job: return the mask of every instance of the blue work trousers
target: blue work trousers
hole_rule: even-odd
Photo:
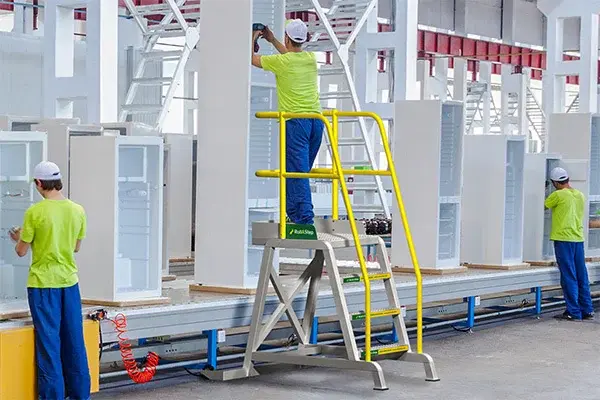
[[[317,156],[322,140],[324,124],[321,120],[315,119],[291,119],[286,122],[286,168],[288,172],[302,172],[306,173],[310,171]],[[286,179],[286,211],[289,218],[293,223],[302,224],[314,224],[314,214],[309,179]]]
[[[38,399],[43,400],[86,400],[90,399],[90,376],[83,334],[82,311],[79,284],[66,288],[28,288],[28,299],[34,327],[37,370]]]
[[[554,241],[554,246],[557,263],[560,271],[561,281],[561,285],[566,304],[566,311],[573,317],[577,319],[581,319],[583,314],[591,314],[593,310],[590,288],[584,253],[584,242],[576,242]]]

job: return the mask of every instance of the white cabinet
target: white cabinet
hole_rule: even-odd
[[[27,278],[31,260],[31,252],[24,257],[18,257],[15,251],[15,244],[9,236],[9,230],[14,226],[22,226],[25,211],[33,204],[41,199],[33,181],[33,169],[40,162],[46,160],[46,134],[42,132],[8,132],[2,131],[0,135],[0,233],[1,240],[0,257],[0,299],[25,299]]]
[[[82,297],[90,301],[105,302],[123,302],[156,299],[161,302],[163,214],[163,139],[158,137],[114,136],[73,136],[71,140],[71,199],[84,207],[87,215],[88,231],[77,260],[79,268]]]
[[[548,142],[548,151],[561,154],[563,166],[569,174],[571,186],[581,191],[586,199],[586,205],[584,219],[584,232],[586,247],[586,257],[591,258],[600,257],[600,229],[595,227],[600,216],[600,116],[589,114],[576,114],[551,114],[550,119],[550,128]]]
[[[551,263],[555,260],[553,244],[550,240],[551,220],[551,211],[544,207],[545,198],[555,190],[550,180],[550,171],[562,165],[560,155],[548,153],[529,153],[525,155],[524,182],[525,198],[523,252],[525,262],[533,264]]]
[[[462,103],[427,100],[423,101],[398,101],[395,106],[395,128],[394,161],[412,234],[420,264],[425,268],[459,268],[460,237],[459,232],[461,208],[462,161],[463,143],[463,124],[464,116]],[[392,259],[393,266],[413,268],[396,204],[393,214]]]
[[[524,268],[523,261],[524,164],[526,140],[525,136],[499,135],[465,135],[464,160],[463,206],[461,230],[462,236],[461,261],[472,265],[493,268]]]
[[[165,217],[167,250],[168,258],[191,258],[192,205],[192,150],[193,136],[185,134],[166,134],[164,137],[166,149],[165,180],[165,207],[168,217]]]
[[[158,136],[159,132],[154,128],[146,124],[139,122],[120,122],[116,123],[102,123],[102,127],[107,131],[116,131],[119,135],[130,136]]]

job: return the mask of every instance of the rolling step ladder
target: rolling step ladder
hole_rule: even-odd
[[[253,245],[265,245],[243,368],[239,369],[218,371],[203,371],[209,379],[227,380],[258,375],[253,363],[275,363],[358,370],[372,373],[376,390],[387,390],[382,367],[375,361],[364,362],[365,359],[395,359],[408,362],[423,363],[427,381],[439,381],[432,357],[423,353],[419,354],[412,351],[400,305],[394,280],[384,241],[378,236],[366,235],[363,228],[359,231],[361,245],[375,245],[381,268],[369,271],[369,280],[383,283],[388,304],[387,308],[371,311],[371,318],[392,318],[394,328],[398,338],[398,342],[377,346],[358,346],[354,323],[365,320],[366,314],[363,310],[350,311],[344,292],[344,287],[350,287],[365,281],[359,273],[343,277],[339,273],[335,250],[355,247],[349,221],[315,220],[316,239],[279,239],[279,224],[270,222],[255,222],[252,227]],[[322,284],[321,280],[324,265],[329,282],[328,288],[332,292],[343,338],[343,346],[310,343],[317,306],[317,300]],[[314,250],[313,260],[286,292],[273,263],[275,249],[293,249]],[[285,313],[299,342],[296,350],[281,352],[261,352],[260,347]],[[267,302],[270,282],[279,300],[279,304],[263,324],[265,306]],[[307,283],[309,287],[305,302],[303,318],[299,318],[292,305]],[[288,232],[297,229],[292,225],[288,225]]]
[[[334,168],[315,168],[307,173],[285,172],[285,146],[280,146],[280,169],[257,171],[255,176],[267,178],[278,178],[280,185],[279,222],[254,222],[252,226],[252,245],[265,246],[262,260],[243,366],[237,369],[202,372],[209,379],[228,380],[258,375],[255,363],[279,363],[365,371],[372,373],[375,390],[387,390],[382,367],[372,359],[393,358],[402,361],[424,364],[426,381],[439,381],[432,358],[422,352],[422,279],[383,122],[377,114],[366,112],[342,112],[334,110],[323,114],[304,114],[277,112],[258,112],[256,118],[277,119],[280,125],[280,143],[285,143],[285,120],[292,118],[319,119],[324,122],[329,141],[333,144],[329,149]],[[365,175],[391,176],[394,192],[415,271],[417,299],[417,353],[411,349],[385,244],[382,238],[365,234],[365,228],[355,220],[344,176],[352,171],[342,168],[335,138],[339,117],[364,117],[374,119],[379,129],[388,164],[388,170],[360,171]],[[337,196],[332,196],[332,219],[317,219],[315,225],[299,225],[286,223],[286,179],[303,177],[329,179],[339,184],[349,220],[338,220]],[[324,265],[335,306],[335,314],[342,330],[343,345],[336,346],[318,343],[317,331],[313,329],[314,318],[317,314],[317,305]],[[275,252],[280,249],[314,250],[314,257],[291,286],[284,287],[273,262]],[[299,342],[297,348],[278,352],[264,351],[261,347],[285,314]],[[398,341],[382,346],[372,346],[371,319],[391,317]],[[360,274],[342,277],[339,270],[335,251],[354,247],[360,267]],[[364,309],[350,309],[345,293],[345,285],[364,285]],[[387,303],[382,310],[372,310],[371,281],[383,283]],[[379,268],[368,269],[362,249],[364,245],[375,246],[380,263]],[[364,321],[364,346],[359,347],[354,327]],[[265,310],[273,310],[273,305],[269,293],[271,283],[279,303],[266,319]],[[308,287],[303,308],[298,307],[298,299],[307,283]],[[357,288],[347,289],[355,294]],[[325,116],[331,116],[331,123]],[[297,312],[303,312],[301,319]]]

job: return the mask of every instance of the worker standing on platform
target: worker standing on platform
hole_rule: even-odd
[[[276,78],[279,111],[293,113],[322,113],[318,90],[318,71],[315,53],[302,51],[302,45],[308,40],[308,29],[303,21],[296,19],[288,22],[285,28],[284,44],[278,41],[268,27],[261,31],[253,31],[253,48],[252,65],[274,73]],[[324,125],[320,119],[289,119],[286,123],[286,171],[308,173],[312,168],[321,144]],[[288,217],[294,224],[314,224],[314,216],[309,179],[286,179],[286,210]],[[263,56],[254,54],[254,44],[259,37],[262,37],[273,45],[280,54]]]
[[[83,208],[62,195],[61,173],[57,165],[51,162],[46,161],[37,165],[34,170],[34,181],[37,189],[43,199],[26,210],[22,228],[13,228],[10,233],[12,239],[17,242],[15,251],[21,258],[26,255],[31,246],[32,260],[27,283],[28,299],[34,327],[37,370],[38,398],[48,400],[62,400],[67,397],[72,400],[88,400],[90,396],[90,376],[83,334],[82,311],[76,264],[73,253],[78,252],[86,231],[86,216]]]
[[[550,238],[554,243],[555,254],[561,277],[561,285],[566,304],[566,312],[555,317],[559,319],[569,320],[594,319],[594,314],[591,297],[589,281],[584,252],[584,231],[583,223],[585,200],[583,193],[571,187],[569,183],[569,177],[565,169],[557,167],[551,171],[550,178],[556,190],[548,196],[545,202],[545,206],[552,210],[552,224]]]

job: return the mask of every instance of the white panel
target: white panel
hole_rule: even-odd
[[[541,46],[544,44],[545,32],[544,18],[542,13],[540,12],[535,3],[521,0],[517,0],[514,5],[515,9],[515,20],[514,41],[527,44]]]
[[[502,17],[501,0],[466,0],[466,32],[483,36],[495,38],[501,38],[501,19]]]
[[[576,18],[567,18],[564,23],[564,47],[565,51],[575,51],[579,50],[580,25],[580,19]]]
[[[84,207],[88,220],[88,230],[86,239],[78,256],[82,297],[90,299],[110,301],[124,301],[160,297],[162,274],[162,215],[163,149],[162,138],[154,137],[98,136],[80,136],[71,138],[71,199]],[[89,186],[90,180],[103,189],[103,196],[99,197]],[[101,159],[104,168],[95,168]]]
[[[445,0],[419,0],[419,23],[425,25],[443,29],[452,30],[454,29],[454,2]],[[384,18],[390,18],[388,16]]]
[[[41,199],[32,181],[32,171],[36,164],[46,159],[46,133],[18,132],[0,132],[0,191],[1,195],[0,210],[0,299],[13,298],[26,299],[26,285],[31,258],[31,251],[24,257],[19,257],[15,252],[15,243],[9,238],[9,230],[14,226],[22,226],[24,213],[29,206]]]

